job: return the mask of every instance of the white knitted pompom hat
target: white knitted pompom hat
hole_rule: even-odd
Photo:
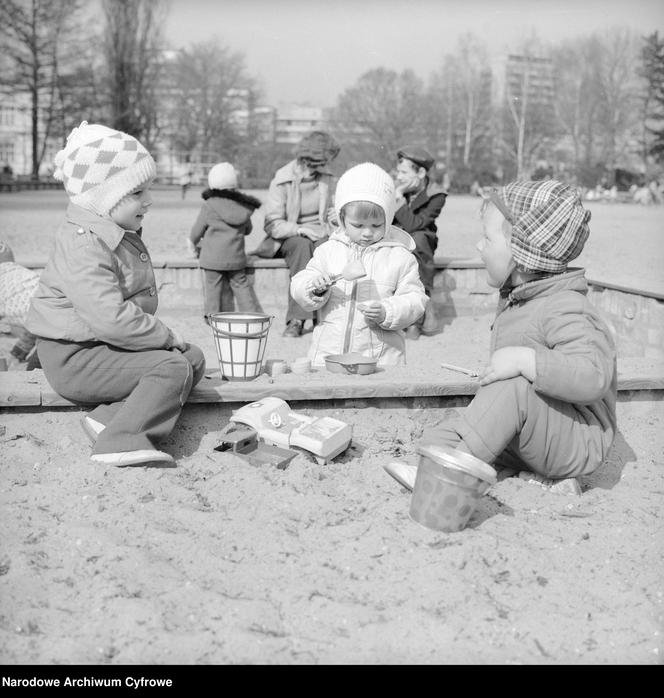
[[[340,212],[344,205],[354,201],[368,201],[381,207],[385,215],[385,223],[388,228],[392,223],[396,208],[395,185],[389,174],[379,166],[373,163],[366,162],[355,166],[346,171],[340,178],[337,184],[335,196],[335,211],[340,221]]]
[[[73,129],[63,150],[59,151],[54,158],[54,178],[64,183],[64,187],[72,202],[104,217],[128,194],[152,180],[156,175],[156,165],[152,157],[141,143],[132,136],[99,124],[89,124],[84,120],[79,127]]]
[[[227,162],[222,162],[213,166],[209,172],[208,177],[208,184],[210,189],[217,189],[217,190],[238,188],[238,176],[232,164]]]

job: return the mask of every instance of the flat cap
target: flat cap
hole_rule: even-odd
[[[400,148],[397,152],[397,158],[405,158],[428,170],[430,170],[435,161],[433,156],[423,147],[415,145],[410,145]]]

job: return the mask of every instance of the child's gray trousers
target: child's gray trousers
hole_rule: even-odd
[[[424,430],[420,444],[433,443],[455,449],[462,440],[474,456],[490,464],[535,472],[548,478],[558,479],[575,477],[593,472],[604,460],[613,441],[614,431],[609,426],[599,424],[588,409],[548,397],[536,392],[531,383],[522,376],[481,386],[470,404],[456,418],[448,419]]]
[[[37,351],[46,377],[53,389],[64,398],[80,404],[99,405],[88,415],[106,427],[99,436],[93,449],[94,454],[122,452],[155,448],[157,442],[170,434],[192,388],[205,374],[205,357],[196,345],[189,345],[187,351],[167,350],[129,351],[102,343],[77,343],[39,338],[37,344]]]

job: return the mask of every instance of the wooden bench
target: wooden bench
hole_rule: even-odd
[[[477,391],[477,381],[442,372],[424,380],[414,380],[406,367],[391,367],[373,374],[346,376],[327,372],[323,369],[312,372],[304,382],[301,375],[287,373],[271,378],[265,373],[250,381],[228,381],[220,377],[218,370],[210,370],[202,381],[192,390],[187,403],[249,403],[268,396],[276,396],[289,401],[379,400],[407,400],[427,398],[469,398]],[[52,389],[41,370],[0,372],[0,408],[39,407],[49,409],[75,406],[71,402],[61,397]],[[630,358],[618,361],[618,388],[621,399],[631,399],[636,391],[642,399],[664,399],[664,369],[661,364],[645,359]]]

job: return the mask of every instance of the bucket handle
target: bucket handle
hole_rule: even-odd
[[[217,334],[226,337],[240,339],[256,339],[265,337],[269,331],[274,316],[268,316],[267,320],[268,322],[267,326],[263,329],[254,333],[236,333],[223,330],[213,325],[211,325],[214,334]]]
[[[265,337],[268,333],[269,327],[262,331],[254,333],[241,333],[227,332],[218,328],[213,328],[213,332],[217,335],[224,337],[242,339],[253,339]]]

